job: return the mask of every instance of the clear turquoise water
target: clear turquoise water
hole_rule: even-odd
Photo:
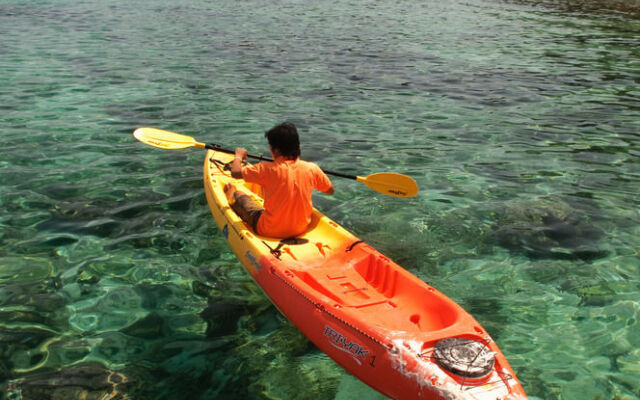
[[[379,196],[358,183],[335,179],[336,195],[316,197],[316,203],[325,213],[464,306],[488,329],[509,360],[532,399],[640,399],[640,85],[640,21],[635,14],[553,2],[468,0],[446,2],[388,1],[188,1],[0,0],[0,351],[0,386],[6,399],[50,398],[219,399],[333,399],[376,398],[376,394],[340,369],[292,328],[242,270],[210,217],[201,183],[202,151],[164,151],[144,146],[130,135],[137,126],[149,125],[185,133],[204,141],[266,153],[262,132],[278,122],[291,119],[302,132],[303,156],[329,169],[364,175],[386,170],[412,175],[422,190],[416,198],[405,200]]]

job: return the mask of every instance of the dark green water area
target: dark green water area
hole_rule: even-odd
[[[242,268],[209,215],[202,183],[202,150],[167,151],[144,146],[131,136],[137,126],[153,126],[192,135],[200,140],[267,154],[263,132],[284,119],[296,123],[301,133],[303,157],[331,170],[360,175],[389,171],[411,175],[422,189],[416,198],[398,199],[379,195],[356,182],[334,178],[336,195],[314,197],[317,208],[467,309],[496,339],[532,399],[640,399],[640,19],[632,1],[605,9],[598,2],[505,0],[428,1],[164,0],[0,0],[0,399],[381,399],[313,346],[275,309]]]

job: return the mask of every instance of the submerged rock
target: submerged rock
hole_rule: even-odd
[[[556,198],[541,198],[534,201],[522,201],[509,204],[502,210],[496,213],[498,217],[494,229],[498,243],[509,249],[526,253],[530,258],[551,258],[591,260],[603,257],[608,253],[598,246],[598,241],[604,236],[603,232],[591,223],[588,215],[573,208],[565,202]]]
[[[195,294],[212,299],[231,296],[246,298],[248,297],[255,298],[255,294],[260,292],[255,283],[239,264],[235,263],[231,264],[222,264],[208,268],[204,268],[193,271],[198,279],[193,281],[193,289]]]
[[[37,325],[31,326],[19,324],[15,324],[15,326],[9,327],[0,327],[0,382],[15,376],[15,368],[22,368],[30,369],[40,364],[44,356],[40,349],[43,345],[52,339],[58,333]]]
[[[341,368],[327,357],[319,355],[312,354],[286,362],[280,362],[263,372],[262,376],[248,388],[251,398],[317,400],[331,400],[335,399],[340,382],[341,374]]]
[[[135,322],[129,326],[121,330],[121,332],[131,336],[142,338],[152,339],[160,337],[162,334],[164,323],[164,319],[154,311],[143,318]]]
[[[261,336],[243,335],[237,338],[236,345],[230,352],[223,365],[224,370],[241,370],[243,373],[227,384],[221,393],[232,398],[273,399],[334,399],[342,369],[326,356],[318,352],[302,333],[290,323],[282,322],[280,326]]]
[[[0,287],[0,320],[2,324],[0,328],[0,381],[14,377],[14,368],[30,368],[40,363],[43,356],[39,348],[46,342],[57,335],[60,330],[68,329],[68,317],[66,307],[67,301],[57,291],[61,286],[57,277],[37,280],[33,282],[13,284]]]
[[[592,306],[601,307],[609,305],[627,298],[631,300],[636,300],[637,296],[638,286],[636,282],[621,280],[609,281],[599,276],[579,276],[574,274],[567,277],[566,281],[561,284],[560,288],[565,291],[574,294],[579,297],[581,306]]]
[[[14,345],[23,348],[34,348],[46,340],[57,335],[54,331],[37,326],[20,326],[16,327],[0,327],[0,345],[6,346],[7,345]]]
[[[29,323],[45,325],[53,327],[57,329],[61,326],[66,326],[66,309],[65,307],[68,302],[58,291],[62,286],[59,276],[37,280],[32,282],[13,284],[0,287],[0,321],[11,322]]]
[[[100,281],[100,277],[98,275],[94,274],[91,272],[84,269],[80,269],[77,274],[76,279],[77,283],[78,283],[82,285],[92,285],[97,283]]]
[[[248,312],[245,305],[237,301],[229,300],[222,300],[217,302],[213,302],[208,305],[206,309],[201,312],[200,316],[205,320],[207,325],[206,334],[209,337],[213,337],[235,333],[239,318]]]
[[[125,392],[125,385],[129,379],[121,373],[111,370],[98,363],[82,363],[59,371],[35,375],[20,379],[9,381],[6,386],[7,398],[12,399],[64,400],[84,399],[89,400],[109,399],[114,400],[129,398]]]
[[[242,269],[239,265],[220,265],[215,267],[199,270],[196,273],[201,280],[193,280],[192,289],[195,294],[207,298],[208,306],[199,314],[207,323],[206,335],[211,338],[235,333],[238,329],[239,320],[248,318],[252,320],[257,317],[266,309],[272,307],[271,304],[258,287]]]

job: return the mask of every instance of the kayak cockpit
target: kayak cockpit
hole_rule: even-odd
[[[334,309],[343,309],[344,312],[364,315],[379,328],[389,331],[403,331],[417,334],[444,330],[456,323],[460,314],[458,308],[447,298],[423,282],[412,277],[397,265],[366,245],[361,245],[358,250],[344,257],[334,257],[326,263],[312,268],[291,268],[291,272],[309,287],[322,300]]]

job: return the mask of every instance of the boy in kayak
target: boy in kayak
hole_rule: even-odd
[[[303,233],[311,222],[312,208],[312,193],[314,189],[330,194],[334,193],[333,185],[324,172],[314,163],[301,160],[298,132],[294,124],[286,122],[274,127],[265,133],[274,162],[261,162],[257,164],[243,167],[241,163],[247,159],[247,150],[243,148],[236,148],[234,160],[231,165],[231,173],[232,177],[261,185],[264,196],[264,209],[255,203],[250,197],[241,191],[237,191],[232,184],[227,184],[224,189],[233,210],[260,235],[281,238],[289,238]]]

